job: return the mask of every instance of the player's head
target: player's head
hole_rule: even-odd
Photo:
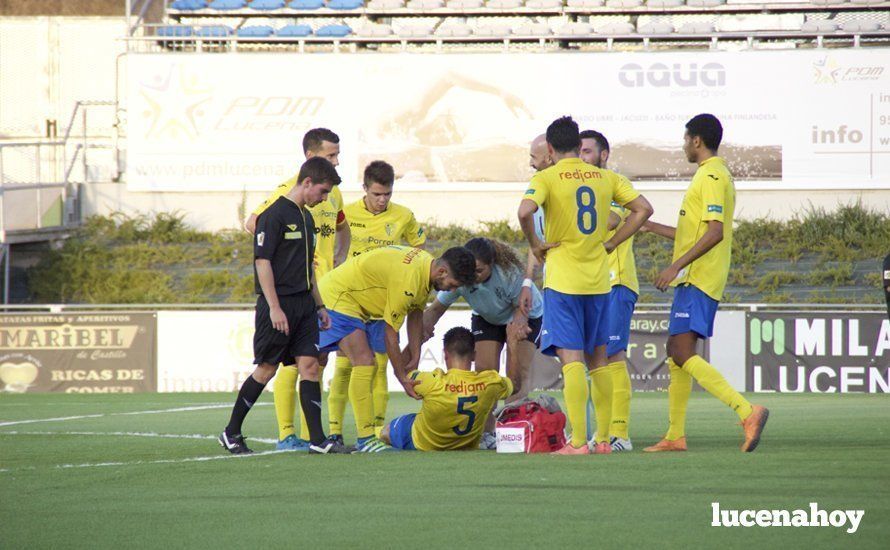
[[[325,200],[334,186],[339,184],[341,180],[333,164],[323,157],[314,157],[306,160],[301,167],[298,177],[298,185],[293,186],[301,196],[304,204],[311,207],[316,205]]]
[[[479,237],[471,239],[464,246],[475,256],[476,274],[476,283],[483,283],[491,277],[492,269],[497,264],[503,271],[516,270],[523,270],[523,263],[514,249],[505,243],[492,239]]]
[[[392,197],[394,181],[394,170],[392,166],[386,162],[381,160],[376,160],[367,165],[364,171],[363,184],[363,188],[365,192],[365,202],[366,206],[371,213],[376,214],[380,213],[386,210]]]
[[[581,132],[580,131],[581,145],[579,157],[586,163],[605,169],[607,167],[607,163],[610,153],[610,149],[609,142],[603,134],[594,130],[586,130]]]
[[[462,327],[454,327],[447,331],[443,338],[443,342],[444,358],[447,368],[457,368],[465,370],[469,370],[471,365],[475,358],[475,344],[472,332],[466,328]]]
[[[723,129],[719,120],[713,114],[698,114],[687,122],[683,148],[689,162],[697,163],[703,161],[702,157],[708,157],[716,154],[721,143],[723,134]]]
[[[564,116],[553,121],[548,127],[546,131],[546,139],[549,151],[552,158],[559,155],[563,156],[572,155],[577,155],[581,144],[580,134],[578,124],[569,116]]]
[[[468,286],[475,283],[476,275],[475,259],[472,253],[464,247],[454,247],[445,251],[443,255],[435,260],[431,274],[433,287],[437,290],[454,290],[462,286]]]
[[[326,128],[315,128],[310,130],[304,135],[302,144],[305,157],[308,159],[315,157],[322,157],[326,159],[335,167],[339,165],[340,139],[338,135],[332,131]]]
[[[533,139],[530,146],[530,150],[529,154],[530,158],[530,166],[536,171],[540,171],[545,169],[552,165],[553,163],[548,150],[546,136],[542,134]]]

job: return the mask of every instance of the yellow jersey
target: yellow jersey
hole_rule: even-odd
[[[437,369],[431,372],[414,371],[408,376],[421,383],[414,387],[415,392],[424,399],[421,408],[415,419],[412,429],[412,437],[415,448],[424,451],[474,449],[478,447],[486,419],[499,400],[509,397],[513,392],[513,383],[493,370],[477,372],[454,369],[445,370]]]
[[[426,236],[422,228],[416,220],[412,211],[406,207],[390,202],[386,210],[378,214],[371,213],[367,208],[363,198],[344,207],[344,213],[349,224],[351,233],[350,256],[356,256],[369,250],[383,246],[406,243],[414,248],[425,244]]]
[[[691,284],[715,300],[721,301],[727,280],[731,259],[735,198],[735,191],[733,178],[721,157],[712,157],[700,164],[684,197],[677,224],[672,262],[676,260],[690,250],[706,231],[708,221],[718,221],[723,223],[723,239],[706,253],[684,268],[670,285]]]
[[[546,242],[561,244],[547,252],[544,276],[544,286],[562,293],[578,295],[607,294],[611,288],[609,280],[609,263],[603,243],[608,232],[608,218],[612,201],[623,206],[639,196],[627,179],[611,171],[595,167],[577,158],[564,158],[554,165],[535,174],[524,196],[544,208],[544,232]]]
[[[631,236],[617,247],[612,253],[608,255],[609,261],[609,269],[610,283],[612,287],[619,285],[625,286],[637,294],[639,294],[639,286],[635,264],[635,259],[633,251],[633,244],[634,236]],[[614,202],[610,211],[614,212],[621,218],[621,222],[615,231],[610,231],[607,236],[607,241],[614,235],[624,222],[630,213],[630,211]]]
[[[430,276],[434,256],[420,249],[393,245],[375,249],[349,259],[323,277],[319,283],[319,289],[324,303],[330,310],[367,321],[381,318],[395,330],[399,330],[408,312],[424,309],[432,287]]]
[[[333,268],[336,236],[336,228],[343,210],[343,198],[338,186],[334,186],[327,199],[315,206],[308,209],[311,213],[315,222],[316,246],[314,259],[316,267],[316,277],[320,279],[325,274]],[[257,216],[263,212],[280,197],[286,194],[295,185],[298,175],[294,175],[293,177],[280,184],[270,196],[258,207],[252,213]]]

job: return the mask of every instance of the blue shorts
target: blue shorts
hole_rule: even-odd
[[[704,338],[712,337],[715,316],[719,303],[696,287],[687,283],[675,288],[670,315],[669,328],[669,334],[674,335],[693,332]]]
[[[550,289],[544,289],[544,317],[539,346],[542,354],[556,356],[556,349],[579,350],[592,355],[595,347],[608,344],[608,316],[609,294],[587,295],[578,295],[566,294]]]
[[[370,345],[374,353],[386,353],[385,336],[385,332],[386,322],[382,320],[376,320],[366,323],[366,332],[367,332]]]
[[[319,352],[328,352],[337,350],[339,346],[339,341],[352,333],[356,330],[361,330],[367,334],[368,330],[366,323],[360,319],[331,310],[328,311],[331,323],[331,327],[327,330],[320,331],[319,336]]]
[[[402,450],[416,450],[412,437],[412,429],[416,415],[415,413],[397,417],[390,422],[389,429],[389,434],[392,447]]]
[[[638,295],[627,287],[622,285],[617,285],[612,287],[609,298],[607,357],[627,350],[629,341],[631,321]]]

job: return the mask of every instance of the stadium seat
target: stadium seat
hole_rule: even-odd
[[[268,25],[255,25],[253,26],[248,26],[237,29],[236,33],[238,37],[264,38],[274,35],[274,29]]]
[[[245,0],[214,0],[207,6],[211,9],[222,11],[236,10],[245,8],[247,4]]]
[[[848,0],[810,0],[810,3],[818,5],[833,5],[845,3]]]
[[[327,37],[336,38],[348,36],[352,33],[352,29],[349,26],[341,24],[329,24],[331,25],[326,25],[316,30],[315,35],[321,37]]]
[[[857,21],[848,21],[841,24],[841,29],[847,32],[873,32],[881,30],[881,25],[878,21],[868,20],[859,20]]]
[[[606,0],[568,0],[567,5],[568,7],[577,8],[590,8],[603,6]]]
[[[453,9],[476,9],[484,7],[484,0],[448,0],[447,7]]]
[[[619,8],[634,8],[642,6],[644,0],[606,0],[606,7]]]
[[[674,25],[664,21],[660,21],[658,22],[651,22],[639,25],[637,31],[640,34],[652,35],[655,34],[670,34],[674,32]]]
[[[408,24],[399,28],[396,32],[400,37],[428,37],[432,34],[432,29],[429,25],[415,24]]]
[[[594,28],[598,34],[611,35],[622,35],[635,33],[635,28],[633,24],[629,22],[610,22]]]
[[[207,0],[177,0],[170,5],[171,9],[178,10],[187,11],[198,10],[207,8]]]
[[[194,35],[194,30],[192,27],[183,25],[168,25],[156,29],[156,36],[163,37],[190,37]]]
[[[312,29],[309,25],[303,24],[298,25],[287,25],[277,30],[276,35],[280,37],[306,37],[313,34]]]
[[[677,32],[681,34],[709,34],[715,32],[715,27],[713,23],[701,21],[690,21],[692,22],[687,22],[678,28]]]
[[[281,9],[285,7],[285,0],[253,0],[248,7],[255,10],[268,11]]]
[[[367,5],[367,9],[372,10],[382,10],[399,9],[403,8],[405,4],[404,0],[371,0]]]
[[[441,37],[469,37],[472,33],[472,28],[467,24],[463,22],[451,22],[442,25],[437,29],[434,34]]]
[[[520,36],[527,36],[540,37],[552,35],[552,31],[550,27],[547,23],[539,23],[528,21],[521,24],[514,29],[513,34]]]
[[[512,34],[512,30],[507,24],[486,24],[478,27],[474,29],[474,35],[482,37],[507,37]]]
[[[684,0],[648,0],[647,6],[654,9],[668,8],[679,7],[685,5]]]
[[[487,8],[506,10],[519,8],[522,4],[522,0],[489,0],[486,5]]]
[[[196,34],[197,36],[204,37],[225,37],[230,36],[233,32],[232,28],[224,25],[210,25],[199,29]]]
[[[887,0],[850,0],[850,3],[857,5],[874,5],[883,3],[883,2]]]
[[[356,35],[362,37],[369,38],[390,36],[394,33],[390,25],[384,24],[367,24],[356,30]]]
[[[558,29],[556,34],[563,35],[574,35],[578,36],[583,35],[589,35],[593,34],[593,28],[589,23],[581,22],[569,22]]]
[[[425,10],[438,9],[444,7],[444,0],[411,0],[407,3],[406,7],[413,10],[421,11]]]
[[[526,7],[530,8],[539,9],[548,9],[561,8],[563,4],[562,0],[528,0],[526,3]]]
[[[300,10],[314,10],[323,8],[324,4],[323,0],[294,0],[287,6],[293,9]]]
[[[714,7],[725,4],[727,0],[687,0],[687,5],[693,7]]]
[[[813,20],[804,22],[801,27],[801,31],[806,32],[835,32],[838,28],[837,22],[830,20]]]
[[[364,0],[330,0],[327,6],[331,9],[340,10],[351,10],[358,9],[364,6]]]

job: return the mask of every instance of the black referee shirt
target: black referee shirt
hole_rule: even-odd
[[[292,201],[281,196],[260,215],[257,220],[254,244],[254,258],[270,260],[275,281],[276,294],[280,296],[291,295],[311,290],[311,271],[313,264],[315,245],[315,227],[313,217],[307,208],[301,208]],[[255,293],[262,294],[260,283],[254,265],[255,281]]]

